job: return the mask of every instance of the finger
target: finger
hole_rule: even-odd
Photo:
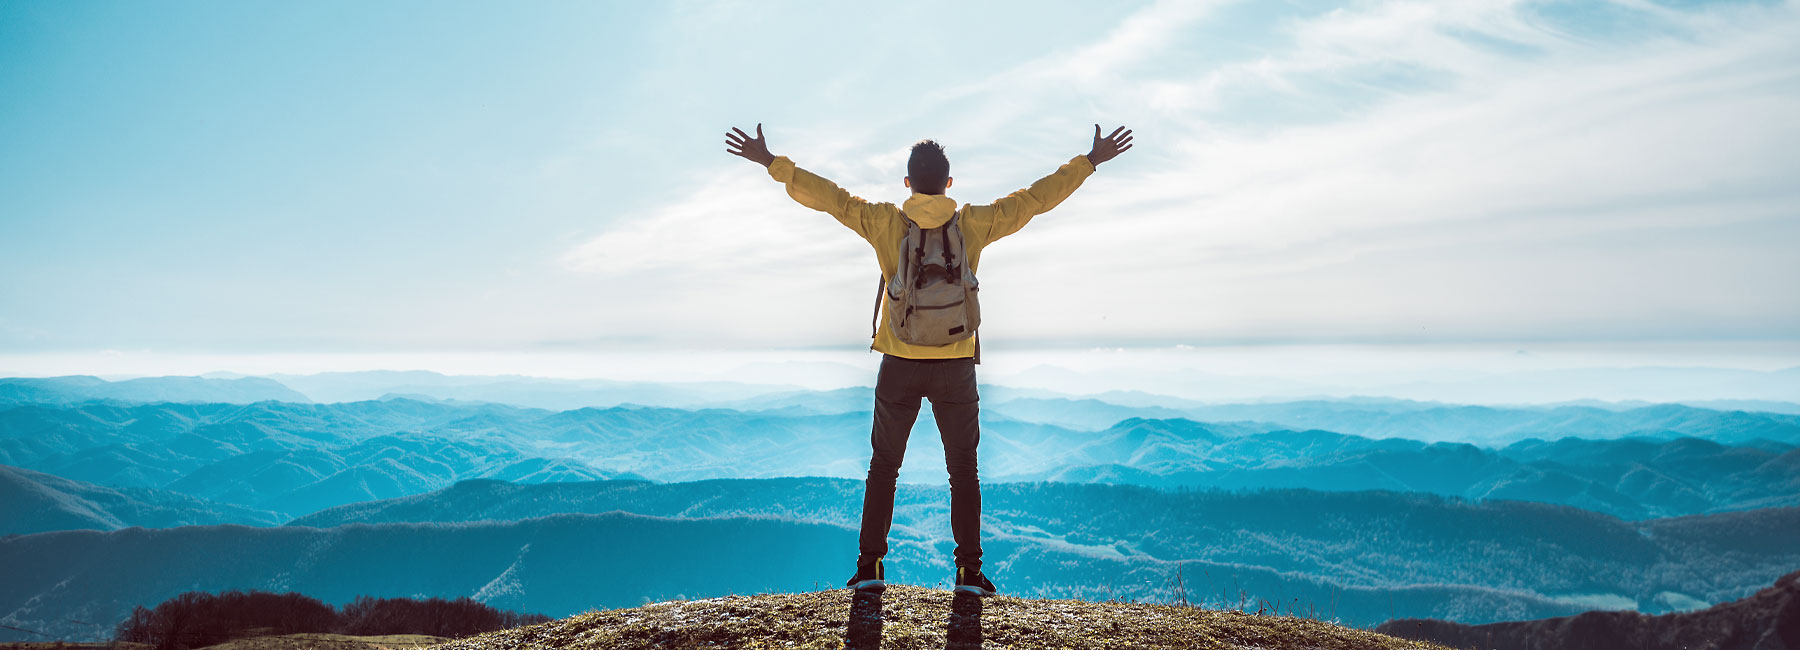
[[[1116,138],[1127,138],[1132,135],[1132,130],[1125,130],[1122,134],[1118,134]]]
[[[1094,136],[1096,140],[1100,139],[1100,135],[1101,129],[1100,125],[1096,123],[1095,126],[1095,134]]]
[[[1113,131],[1115,132],[1106,137],[1111,138],[1118,136],[1120,132],[1126,128],[1122,125]]]
[[[1117,153],[1122,153],[1130,148],[1131,148],[1132,145],[1127,145],[1119,149]]]
[[[764,135],[763,136],[762,126],[759,122],[757,125],[757,139],[763,139]]]
[[[1127,137],[1115,143],[1115,146],[1125,146],[1131,142],[1132,138]]]
[[[744,139],[732,133],[726,133],[725,136],[728,140],[740,141]]]
[[[741,139],[734,136],[727,134],[727,142],[731,144],[741,146],[745,141]]]
[[[749,135],[736,127],[733,127],[733,131],[740,135],[746,140],[752,139]]]

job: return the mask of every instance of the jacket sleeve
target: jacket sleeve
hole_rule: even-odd
[[[873,242],[872,236],[897,215],[898,209],[891,203],[872,203],[851,194],[831,181],[798,167],[786,156],[777,156],[767,169],[771,177],[785,185],[789,196],[804,206],[827,213],[868,241]]]
[[[990,243],[1020,230],[1035,216],[1051,210],[1072,194],[1096,169],[1085,155],[1077,155],[1051,174],[994,202],[988,210],[970,210],[965,217],[976,231],[986,233],[983,241]]]

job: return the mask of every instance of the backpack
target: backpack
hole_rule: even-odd
[[[946,345],[973,336],[980,322],[976,277],[967,264],[958,210],[946,224],[937,228],[922,229],[902,212],[901,216],[907,226],[907,233],[902,240],[897,271],[893,278],[884,278],[876,301],[876,313],[872,318],[872,337],[885,302],[888,323],[898,339],[909,344],[936,346]]]

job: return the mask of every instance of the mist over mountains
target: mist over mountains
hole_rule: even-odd
[[[218,378],[196,377],[150,377],[112,381],[90,376],[66,376],[42,378],[0,378],[0,404],[32,403],[51,404],[71,404],[88,401],[111,400],[139,403],[164,402],[199,402],[244,403],[268,400],[296,402],[309,402],[314,400],[274,380],[258,377]]]
[[[1299,382],[1193,371],[1117,370],[1074,371],[1049,365],[984,377],[983,402],[1029,398],[1067,399],[1114,412],[1073,411],[1083,420],[1027,418],[1076,428],[1099,429],[1126,417],[1187,417],[1208,422],[1241,419],[1271,421],[1267,414],[1233,415],[1229,409],[1284,403],[1308,403],[1353,406],[1350,410],[1383,413],[1465,404],[1529,410],[1571,405],[1617,411],[1659,404],[1678,404],[1713,410],[1800,414],[1800,368],[1768,371],[1697,367],[1586,368],[1464,375],[1390,383],[1362,381],[1355,385]],[[872,390],[866,385],[815,391],[765,378],[829,375],[847,383],[871,381],[869,371],[829,361],[746,366],[743,376],[760,378],[757,383],[718,381],[669,382],[547,378],[518,375],[449,375],[428,371],[368,371],[252,376],[214,372],[200,377],[145,377],[110,382],[96,377],[0,378],[0,403],[72,403],[89,400],[248,403],[261,400],[331,402],[365,401],[400,395],[425,400],[483,401],[554,410],[625,405],[760,410],[802,406],[822,412],[865,410]],[[1472,385],[1465,396],[1417,395],[1403,387]],[[1512,395],[1506,390],[1479,388],[1493,382],[1538,388],[1535,395]],[[1287,428],[1327,428],[1345,433],[1365,432],[1285,420]],[[1445,429],[1446,439],[1473,441],[1458,429]],[[1224,407],[1213,411],[1185,411],[1197,407]],[[1601,397],[1597,393],[1619,393],[1630,397]]]
[[[265,377],[0,379],[0,562],[34,564],[30,578],[0,591],[0,623],[82,632],[56,618],[108,617],[191,588],[294,588],[330,601],[337,595],[470,596],[499,607],[557,614],[682,595],[837,586],[852,556],[868,447],[870,388],[807,391],[784,385],[573,381],[380,372],[283,377],[305,391]],[[982,388],[984,543],[997,580],[1015,593],[1053,597],[1171,599],[1178,574],[1190,601],[1308,599],[1361,626],[1404,615],[1479,624],[1619,607],[1654,613],[1690,610],[1746,596],[1800,564],[1790,533],[1800,529],[1800,416],[1782,412],[1665,404],[1455,405],[1378,397],[1216,404],[1134,391],[1081,396],[991,384]],[[899,580],[931,586],[949,572],[950,537],[941,453],[928,404],[916,425],[897,503],[891,569]],[[762,554],[817,548],[766,572]],[[705,561],[643,573],[631,561]],[[93,560],[101,556],[142,558],[136,566]]]
[[[1047,364],[987,379],[1011,386],[1090,395],[1118,403],[1116,393],[1138,392],[1219,401],[1293,401],[1319,397],[1378,396],[1401,399],[1470,404],[1558,403],[1581,400],[1611,402],[1676,403],[1704,406],[1716,401],[1726,408],[1773,402],[1757,409],[1795,413],[1793,403],[1800,400],[1800,367],[1766,370],[1693,366],[1575,367],[1494,371],[1444,370],[1429,372],[1398,372],[1381,375],[1350,373],[1333,376],[1299,378],[1253,374],[1224,374],[1185,367],[1158,369],[1150,353],[1109,366],[1075,370]]]
[[[867,461],[868,412],[829,412],[792,404],[765,411],[620,407],[549,411],[500,404],[392,399],[321,404],[263,401],[244,405],[92,402],[75,405],[21,404],[0,410],[0,463],[100,485],[165,490],[293,517],[336,505],[422,493],[470,478],[502,478],[525,483],[638,477],[662,481],[793,476],[862,477]],[[1283,428],[1285,423],[1241,420],[1218,423],[1129,417],[1098,431],[1020,420],[1009,413],[1056,414],[1047,403],[1081,415],[1126,408],[1090,400],[1006,399],[1002,393],[984,410],[982,475],[988,481],[1061,481],[1206,488],[1377,489],[1568,504],[1631,519],[1800,504],[1792,478],[1799,461],[1800,415],[1715,411],[1671,404],[1618,411],[1580,407],[1537,409],[1308,402],[1213,407],[1234,416],[1256,415],[1318,424],[1341,415],[1347,428],[1378,432],[1381,421],[1406,431],[1428,420],[1437,432],[1456,423],[1561,437],[1526,439],[1500,447]],[[938,458],[941,448],[927,407],[915,427],[914,458]],[[903,481],[941,483],[947,479],[940,464],[916,461],[903,468]]]

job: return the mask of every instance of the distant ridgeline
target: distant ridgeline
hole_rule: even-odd
[[[272,523],[337,505],[426,492],[469,478],[494,478],[528,483],[633,478],[668,481],[789,476],[862,477],[867,464],[867,412],[817,413],[792,405],[776,411],[612,407],[551,411],[505,405],[394,399],[326,404],[261,401],[250,404],[98,402],[0,405],[0,463],[115,489],[92,498],[120,505],[87,513],[96,527],[185,523]],[[1477,499],[1513,499],[1565,504],[1632,519],[1800,505],[1800,415],[1720,411],[1668,404],[1613,412],[1600,408],[1502,409],[1359,401],[1205,407],[1227,415],[1261,414],[1272,421],[1205,422],[1127,417],[1096,431],[1011,417],[1015,409],[1043,416],[1061,411],[1127,413],[1130,408],[1084,400],[988,399],[983,408],[983,478],[992,481],[1056,481],[1222,489],[1288,488],[1415,491]],[[1418,441],[1391,435],[1419,429],[1438,439],[1458,427],[1503,446]],[[1289,421],[1316,423],[1334,413],[1346,427],[1385,437],[1285,428]],[[914,462],[902,471],[906,482],[945,482],[942,464]],[[920,435],[911,458],[939,457],[936,435]],[[1,533],[59,529],[68,524],[9,522]],[[168,508],[204,513],[184,522]],[[931,432],[931,417],[921,416],[918,428]]]
[[[0,581],[1,624],[85,639],[93,632],[67,620],[113,620],[189,589],[293,590],[330,601],[361,595],[471,597],[499,608],[564,616],[593,606],[626,606],[665,598],[835,587],[852,561],[867,447],[867,389],[761,395],[741,386],[706,386],[691,408],[610,407],[551,410],[495,403],[399,398],[317,404],[267,378],[103,381],[88,377],[0,381],[0,535],[0,566],[25,568]],[[1372,399],[1208,406],[1169,398],[1127,405],[986,386],[983,404],[984,531],[988,562],[1002,588],[1021,595],[1203,602],[1228,608],[1261,601],[1303,603],[1359,626],[1403,616],[1480,623],[1575,614],[1594,608],[1632,608],[1653,613],[1696,609],[1746,596],[1800,565],[1800,415],[1680,406],[1484,408]],[[897,506],[891,571],[900,582],[933,585],[950,574],[947,492],[930,416],[922,415],[909,460]],[[631,384],[605,389],[677,402],[675,389]],[[36,638],[0,627],[0,640]]]

